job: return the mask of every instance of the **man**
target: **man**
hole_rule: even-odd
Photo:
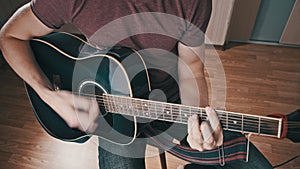
[[[180,91],[174,88],[173,84],[168,82],[169,77],[162,76],[160,71],[150,72],[151,85],[155,88],[162,89],[170,101],[175,102],[179,100],[179,95],[182,104],[200,106],[208,105],[207,87],[204,75],[204,36],[194,32],[200,31],[205,32],[210,17],[211,5],[211,0],[157,0],[153,1],[143,0],[122,0],[118,1],[104,0],[33,0],[32,2],[21,7],[4,26],[0,33],[1,42],[0,46],[6,60],[18,75],[35,90],[42,99],[46,103],[62,117],[70,127],[85,131],[93,127],[91,123],[82,126],[75,111],[80,109],[85,111],[86,118],[98,113],[98,106],[94,101],[73,95],[68,91],[55,91],[50,82],[37,64],[29,45],[29,41],[34,37],[48,34],[67,23],[72,23],[80,29],[90,42],[100,47],[110,46],[112,38],[113,43],[139,50],[158,48],[178,56],[177,65],[167,63],[163,55],[146,60],[148,64],[154,66],[159,63],[166,63],[157,68],[167,67],[166,70],[178,74],[178,83]],[[187,141],[191,147],[200,151],[210,150],[222,145],[223,141],[223,133],[220,123],[216,114],[211,108],[207,108],[210,123],[206,122],[199,123],[198,117],[194,115],[189,118]],[[108,168],[145,168],[144,158],[132,158],[114,154],[99,146],[99,161],[101,169]],[[98,35],[108,24],[121,18],[117,25],[116,32],[124,32],[128,37],[115,41],[112,37],[115,32],[108,34],[100,33],[101,37]],[[142,29],[140,33],[132,33],[133,28],[123,20],[127,16],[133,16],[132,22]],[[147,31],[143,34],[143,27],[141,23],[145,24],[154,22],[158,31]],[[174,16],[181,18],[185,22],[179,21],[178,25],[170,22],[171,26],[161,22],[173,21]],[[131,151],[129,147],[113,145],[124,151]],[[141,153],[144,153],[145,143],[133,143],[142,146]],[[111,144],[101,140],[99,144]],[[145,21],[145,17],[154,19]],[[150,14],[143,18],[144,14]],[[105,40],[99,42],[99,38]],[[126,36],[122,33],[117,35]],[[153,50],[148,53],[152,55]],[[74,100],[78,104],[74,105]]]

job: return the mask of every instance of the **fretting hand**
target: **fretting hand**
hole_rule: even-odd
[[[187,140],[191,147],[191,148],[196,149],[200,151],[211,150],[223,144],[223,134],[221,125],[218,117],[216,113],[212,108],[208,107],[206,107],[206,111],[208,119],[208,121],[202,121],[200,125],[199,120],[199,119],[198,115],[193,115],[189,117],[188,124],[188,135]]]

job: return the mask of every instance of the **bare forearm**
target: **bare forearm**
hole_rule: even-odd
[[[48,28],[39,21],[32,12],[29,4],[26,4],[15,12],[13,16],[9,19],[3,27],[0,32],[0,47],[4,57],[15,72],[25,81],[34,88],[34,90],[40,94],[48,90],[48,92],[51,87],[49,81],[39,67],[35,61],[34,56],[30,47],[29,42],[33,37],[38,36],[44,35],[53,31]]]
[[[187,69],[185,68],[179,68],[179,79],[180,95],[182,103],[185,104],[196,106],[204,107],[208,105],[208,93],[207,84],[204,75],[198,75],[194,73],[190,72],[192,74],[188,75],[186,70],[180,70],[183,69]]]
[[[180,95],[184,104],[188,104],[190,105],[204,107],[208,105],[208,98],[207,85],[201,80],[199,80],[197,84],[198,86],[199,87],[195,89],[191,88],[188,87],[190,83],[190,80],[185,80],[181,85],[183,86],[179,89],[181,89],[181,93]]]
[[[188,47],[180,43],[178,44],[179,53],[178,72],[179,80],[180,94],[182,103],[195,106],[199,106],[203,107],[208,105],[208,92],[207,85],[204,73],[204,68],[205,54],[204,49],[205,49],[204,45],[197,47]]]
[[[31,49],[28,40],[22,40],[12,37],[2,37],[1,40],[1,49],[5,59],[15,72],[27,83],[32,87],[35,88],[33,89],[39,93],[41,93],[46,89],[52,88],[49,81],[41,70],[37,64],[35,60]]]
[[[30,4],[26,4],[17,11],[3,27],[0,31],[0,47],[5,58],[14,71],[36,91],[41,98],[46,103],[59,115],[63,118],[70,127],[82,130],[89,128],[93,128],[95,119],[98,117],[99,110],[96,100],[89,99],[74,95],[69,91],[53,91],[51,84],[37,63],[30,47],[30,40],[34,37],[46,35],[54,30],[45,25],[35,16],[30,7]],[[89,122],[79,121],[77,112],[77,110],[83,110],[80,120],[85,119],[93,119]],[[83,123],[87,125],[84,128],[82,125]]]

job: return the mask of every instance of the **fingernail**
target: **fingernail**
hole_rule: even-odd
[[[206,110],[209,114],[210,113],[212,112],[212,108],[211,107],[207,107]]]

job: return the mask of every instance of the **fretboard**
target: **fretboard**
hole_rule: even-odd
[[[115,113],[143,118],[187,124],[188,122],[188,118],[194,114],[197,114],[201,120],[208,120],[205,108],[169,103],[162,102],[128,97],[107,94],[103,94],[103,101],[105,109],[108,112]],[[239,132],[250,133],[269,136],[276,137],[280,138],[282,125],[282,118],[277,118],[262,116],[253,115],[233,112],[218,110],[216,110],[218,116],[221,124],[224,130],[234,131]]]

